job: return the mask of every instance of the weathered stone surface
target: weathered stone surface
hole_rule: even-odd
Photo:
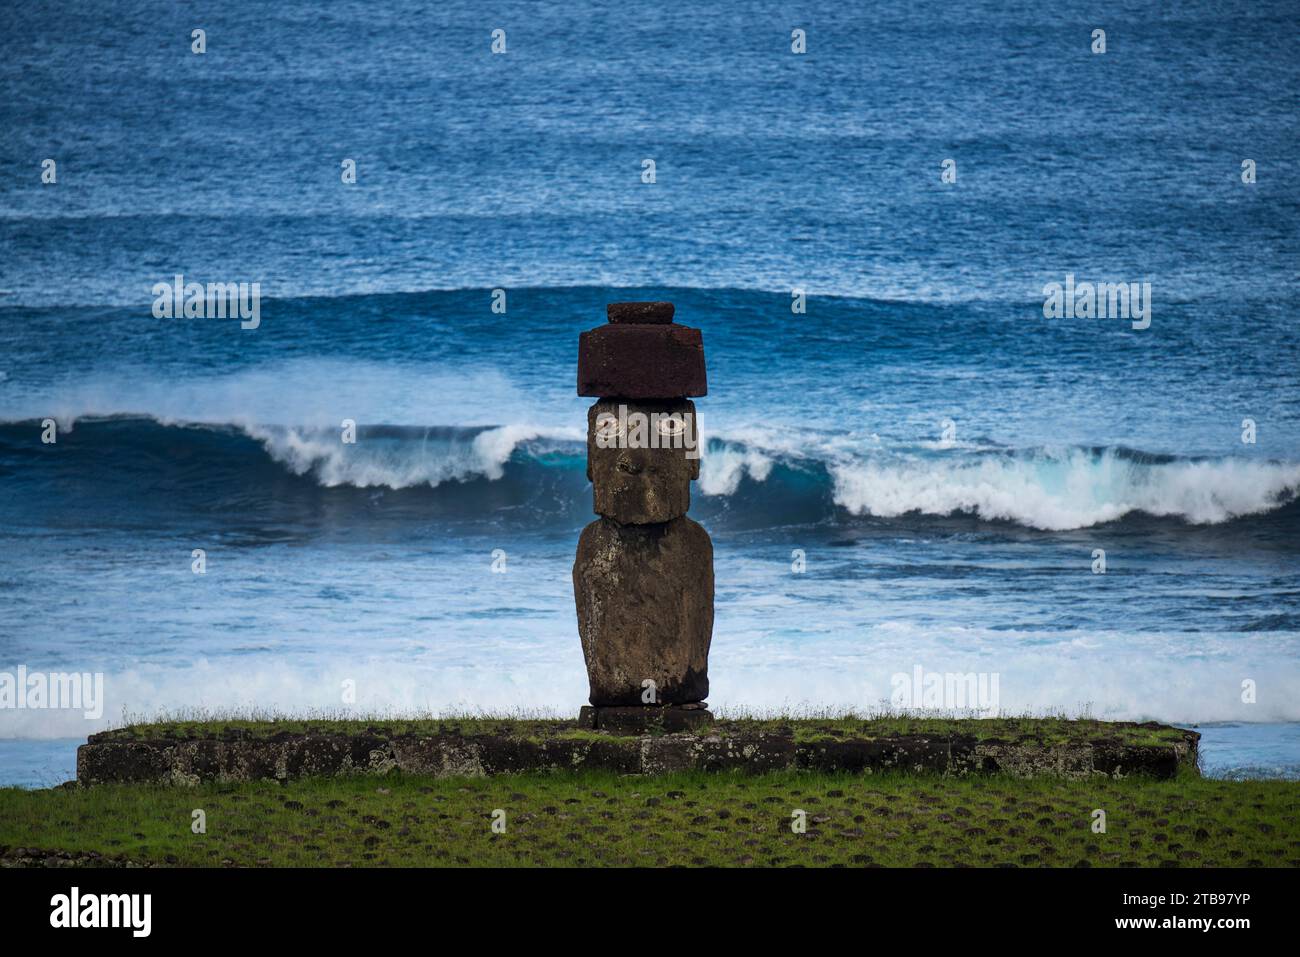
[[[694,770],[716,772],[762,773],[795,767],[795,743],[791,734],[757,733],[738,735],[696,733],[649,736],[640,739],[642,774],[660,774]]]
[[[1141,773],[1160,778],[1172,777],[1176,773],[1180,758],[1175,747],[1161,746],[1123,746],[1116,743],[1097,746],[1092,749],[1093,770],[1114,777],[1123,777],[1135,773]]]
[[[692,451],[698,441],[694,403],[688,400],[654,402],[617,400],[595,402],[588,411],[588,477],[593,483],[593,511],[620,524],[649,524],[666,522],[685,514],[690,504],[690,482],[698,477],[700,461]]]
[[[164,751],[155,745],[143,742],[128,742],[106,741],[94,747],[94,737],[89,743],[78,748],[77,757],[77,780],[82,783],[101,783],[143,781],[163,781],[170,779],[170,764]]]
[[[796,741],[794,729],[752,730],[721,720],[706,728],[677,733],[657,728],[648,734],[619,734],[573,722],[557,722],[553,728],[525,735],[505,731],[470,734],[450,730],[415,734],[284,732],[265,738],[241,734],[199,738],[123,739],[118,731],[95,734],[78,751],[78,787],[113,782],[144,782],[167,785],[384,773],[420,774],[445,777],[598,769],[630,774],[654,774],[685,770],[760,772],[795,768],[852,773],[895,771],[956,775],[998,773],[1021,777],[1121,777],[1136,773],[1167,779],[1185,768],[1196,771],[1198,734],[1187,730],[1181,743],[1131,746],[1117,738],[1048,744],[1032,740],[1012,742],[962,735],[889,735],[874,737],[838,733]],[[688,714],[689,710],[678,707],[660,710]]]
[[[641,301],[637,302],[616,302],[607,304],[607,318],[610,323],[663,324],[671,323],[675,312],[674,304],[666,301]]]
[[[701,736],[697,732],[695,736],[693,768],[709,771],[742,771],[748,773],[762,773],[796,767],[796,745],[792,734],[762,733],[739,735],[715,735]]]
[[[707,726],[713,722],[713,715],[705,709],[688,706],[616,706],[612,707],[582,706],[579,715],[579,725],[586,728],[605,731],[615,734],[642,734],[656,732],[678,732]]]
[[[558,734],[537,740],[504,734],[462,735],[454,733],[382,737],[301,733],[284,733],[267,738],[116,741],[96,735],[78,749],[77,783],[84,786],[104,783],[145,782],[190,786],[205,782],[275,780],[359,774],[413,773],[439,777],[473,776],[530,771],[598,769],[637,774],[640,769],[640,749],[635,739]]]
[[[797,761],[800,767],[826,772],[844,771],[855,772],[888,770],[945,772],[949,769],[951,752],[950,741],[946,737],[901,736],[894,738],[831,740],[802,743],[797,747]]]
[[[701,332],[697,329],[677,324],[610,323],[579,334],[578,386],[580,397],[670,399],[703,396],[708,392]]]
[[[588,670],[591,704],[600,706],[641,705],[645,681],[654,681],[658,704],[679,704],[704,700],[708,692],[707,661],[712,632],[714,584],[712,544],[706,530],[685,516],[657,525],[621,525],[603,518],[585,527],[580,539],[573,574],[579,633]]]

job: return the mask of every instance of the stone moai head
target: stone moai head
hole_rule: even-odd
[[[673,323],[674,306],[665,302],[612,303],[607,309],[609,324],[581,334],[579,351],[578,394],[600,398],[588,411],[588,477],[593,483],[595,512],[620,524],[653,524],[667,522],[686,514],[690,500],[690,482],[699,477],[699,433],[694,404],[689,397],[707,393],[702,342],[699,330]]]
[[[661,401],[601,400],[588,409],[588,478],[593,482],[594,512],[622,524],[649,524],[667,522],[688,512],[690,501],[690,483],[699,476],[699,440],[694,403],[689,400]]]

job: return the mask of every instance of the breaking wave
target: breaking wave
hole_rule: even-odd
[[[971,513],[985,520],[1006,520],[1035,529],[1064,530],[1104,525],[1134,513],[1180,519],[1191,524],[1216,524],[1273,511],[1294,500],[1300,487],[1300,464],[1247,461],[1243,459],[1192,459],[1148,455],[1121,448],[1073,448],[968,453],[903,460],[871,461],[832,466],[836,503],[854,514],[890,518],[913,512],[935,515]]]
[[[1198,525],[1215,525],[1283,510],[1300,496],[1300,463],[1159,455],[1118,447],[1005,448],[987,444],[949,448],[931,446],[887,447],[876,441],[861,449],[815,442],[767,447],[753,437],[708,435],[696,500],[708,512],[724,511],[746,528],[916,516],[958,516],[1054,531],[1093,527],[1140,515]],[[40,445],[38,420],[0,423],[0,474],[58,489],[48,470],[89,477],[110,496],[165,487],[181,499],[244,488],[243,500],[273,481],[276,497],[370,489],[425,496],[455,493],[458,513],[500,508],[502,503],[581,516],[589,505],[582,432],[524,424],[487,427],[357,425],[355,443],[343,442],[341,428],[165,422],[150,417],[118,416],[68,421],[57,446]]]

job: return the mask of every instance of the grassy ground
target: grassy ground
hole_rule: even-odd
[[[1300,866],[1300,785],[1286,781],[1207,781],[1189,773],[1174,779],[1020,780],[998,775],[962,777],[891,775],[858,776],[786,772],[754,776],[694,774],[650,778],[568,773],[449,779],[390,776],[202,786],[192,789],[129,785],[46,791],[0,790],[0,862],[36,856],[14,848],[91,852],[143,862],[204,866],[590,865],[783,866]],[[1106,811],[1106,833],[1093,833],[1094,808]],[[206,814],[206,834],[191,833],[195,809]],[[806,811],[806,833],[791,832],[795,810]],[[504,810],[505,833],[492,832],[492,814]]]
[[[730,734],[759,731],[792,731],[797,742],[840,737],[877,738],[911,734],[970,735],[980,740],[997,739],[1012,742],[1034,742],[1048,745],[1104,739],[1128,745],[1154,745],[1180,742],[1183,736],[1175,729],[1153,725],[1119,724],[1094,720],[1045,717],[981,718],[833,715],[720,718],[715,724],[694,731],[698,734]],[[562,736],[590,736],[593,732],[578,728],[575,721],[552,718],[476,716],[447,718],[387,719],[217,718],[201,717],[135,722],[110,734],[123,739],[185,739],[242,735],[265,738],[284,731],[341,734],[374,732],[386,735],[455,733],[469,736],[495,734],[534,739]]]

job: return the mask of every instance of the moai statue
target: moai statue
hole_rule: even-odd
[[[674,306],[667,302],[611,303],[607,309],[609,324],[580,334],[577,394],[599,399],[588,411],[588,477],[593,482],[595,520],[581,534],[573,574],[579,632],[589,678],[591,707],[584,707],[579,721],[590,727],[634,732],[656,727],[674,730],[712,721],[704,703],[708,690],[707,661],[712,632],[714,588],[711,537],[688,516],[691,481],[699,477],[699,437],[692,398],[707,394],[700,330],[673,323]]]

